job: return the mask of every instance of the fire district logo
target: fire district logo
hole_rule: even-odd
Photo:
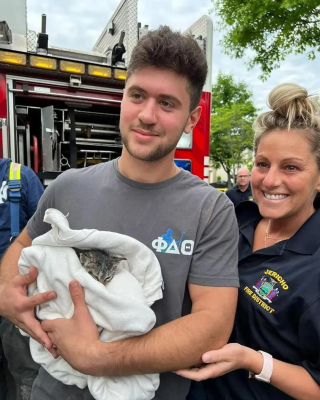
[[[277,282],[274,279],[264,275],[262,277],[253,287],[257,295],[272,304],[272,300],[279,294],[279,290],[276,286]]]

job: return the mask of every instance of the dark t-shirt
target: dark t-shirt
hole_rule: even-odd
[[[316,211],[290,240],[280,242],[273,246],[252,253],[254,231],[261,218],[256,204],[252,202],[244,202],[236,208],[240,230],[239,247],[239,264],[240,286],[237,312],[234,329],[230,341],[239,343],[257,350],[263,350],[270,354],[276,359],[303,367],[308,371],[318,384],[320,384],[320,272],[319,266],[320,252],[320,210]],[[253,379],[248,379],[248,371],[238,370],[217,379],[204,382],[207,393],[208,399],[221,400],[286,400],[292,398],[273,386]]]
[[[249,200],[253,200],[251,185],[249,184],[248,188],[243,192],[239,189],[238,185],[226,191],[226,194],[229,198],[234,204],[234,206],[236,206],[241,202]]]
[[[25,227],[28,221],[36,210],[38,202],[44,190],[42,185],[38,178],[32,170],[25,166],[21,166],[21,195],[19,219],[20,231]],[[11,231],[10,203],[8,199],[8,186],[9,168],[11,160],[9,159],[0,159],[0,260],[10,243]]]

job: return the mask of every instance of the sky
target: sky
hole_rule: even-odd
[[[93,46],[110,19],[120,0],[27,0],[28,29],[39,32],[41,28],[41,14],[47,14],[47,32],[49,36],[49,45],[85,51],[91,51]],[[214,30],[213,47],[213,73],[212,78],[214,82],[220,70],[223,74],[232,74],[236,82],[244,81],[252,92],[255,106],[263,111],[268,109],[266,103],[268,93],[278,84],[285,82],[293,82],[305,87],[310,94],[320,90],[320,55],[315,61],[309,61],[306,55],[291,55],[282,63],[280,68],[273,71],[269,78],[263,82],[259,79],[260,71],[259,66],[249,71],[245,65],[246,59],[231,59],[223,53],[218,43],[223,34]],[[147,24],[151,30],[165,24],[176,30],[184,31],[203,15],[208,14],[212,6],[211,0],[138,0],[138,20],[143,25]],[[215,15],[211,14],[212,19]]]

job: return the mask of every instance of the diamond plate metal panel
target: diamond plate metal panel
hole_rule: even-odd
[[[208,15],[204,15],[183,33],[193,35],[197,40],[201,36],[203,40],[199,42],[200,47],[202,47],[205,52],[207,60],[208,66],[208,75],[207,80],[204,87],[204,91],[207,91],[211,93],[212,87],[212,59],[213,37],[213,24],[212,20]]]
[[[37,35],[35,31],[28,30],[27,33],[27,51],[31,53],[36,53],[37,49]]]
[[[137,42],[138,38],[137,15],[137,0],[122,0],[104,30],[95,44],[92,50],[101,53],[105,53],[110,48],[112,49],[119,41],[121,31],[125,31],[124,45],[126,49],[124,56],[126,66],[127,66],[133,49]],[[113,34],[109,33],[109,29],[113,27],[114,30]]]

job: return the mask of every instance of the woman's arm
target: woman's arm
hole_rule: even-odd
[[[263,363],[263,358],[260,353],[250,348],[234,343],[229,343],[221,349],[208,352],[203,355],[202,359],[205,364],[203,367],[186,370],[180,370],[175,372],[179,375],[194,380],[199,381],[211,378],[215,378],[237,369],[246,369],[257,375],[262,371]],[[277,388],[297,400],[320,400],[320,387],[305,368],[273,359],[273,370],[270,383]],[[261,382],[262,386],[267,383]]]

